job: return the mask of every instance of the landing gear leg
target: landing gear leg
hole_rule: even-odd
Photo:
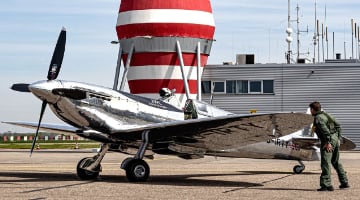
[[[110,146],[109,144],[103,144],[98,154],[93,157],[87,157],[80,160],[77,166],[77,174],[80,179],[87,180],[91,180],[97,178],[101,170],[101,162],[108,150]]]
[[[304,163],[300,160],[298,160],[298,161],[300,165],[298,165],[294,166],[293,171],[295,174],[299,174],[302,173],[305,168],[305,167]]]
[[[149,130],[144,130],[142,134],[142,142],[140,146],[136,155],[132,158],[128,158],[123,161],[121,165],[121,168],[125,170],[127,179],[131,182],[144,182],[148,179],[150,172],[150,168],[148,164],[143,160],[144,155],[149,143],[149,138],[148,133],[149,135]]]

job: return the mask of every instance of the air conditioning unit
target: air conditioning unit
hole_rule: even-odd
[[[245,64],[255,64],[255,55],[253,54],[237,54],[236,57],[236,64],[240,65]]]

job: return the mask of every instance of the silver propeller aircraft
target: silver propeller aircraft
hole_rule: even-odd
[[[151,99],[104,87],[90,84],[56,79],[60,71],[65,49],[66,31],[64,28],[59,36],[49,68],[47,79],[30,84],[14,84],[11,89],[22,92],[31,92],[42,101],[40,116],[38,123],[24,122],[3,122],[30,128],[37,128],[31,150],[32,154],[39,130],[77,135],[104,143],[95,157],[84,157],[77,165],[77,175],[82,179],[95,179],[101,171],[101,162],[107,151],[111,150],[133,155],[122,162],[121,168],[125,170],[127,179],[133,182],[148,180],[150,172],[149,166],[142,158],[153,158],[155,154],[175,155],[185,159],[201,158],[207,155],[214,156],[260,158],[290,159],[299,161],[300,165],[294,166],[294,172],[301,173],[305,167],[301,160],[319,160],[316,145],[318,138],[304,135],[312,121],[312,117],[306,114],[298,113],[283,113],[261,114],[238,115],[220,109],[201,101],[188,99],[183,109],[171,103],[170,99],[176,97],[167,89],[162,90],[163,98],[159,99]],[[41,123],[47,104],[57,117],[64,121],[68,125],[57,125]],[[346,140],[349,148],[354,144],[350,141]]]

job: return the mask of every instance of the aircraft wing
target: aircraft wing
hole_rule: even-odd
[[[177,144],[200,147],[207,149],[215,149],[234,148],[258,142],[263,142],[272,139],[284,136],[299,130],[312,123],[313,118],[309,115],[300,113],[275,113],[273,114],[239,115],[230,115],[219,117],[174,121],[138,126],[115,131],[109,135],[92,130],[82,130],[69,125],[61,125],[41,123],[40,129],[44,131],[66,134],[73,133],[88,138],[104,142],[119,141],[139,141],[142,137],[141,135],[144,130],[149,130],[149,140],[152,142],[159,141],[170,140]],[[2,122],[5,123],[30,128],[36,128],[38,123],[30,122]],[[105,138],[111,138],[111,140],[105,140]],[[102,135],[98,139],[97,135]]]
[[[275,138],[281,137],[302,129],[312,123],[313,119],[311,115],[299,113],[276,113],[272,114],[242,115],[231,115],[219,117],[196,119],[180,121],[176,121],[140,126],[125,130],[120,130],[111,135],[120,140],[129,140],[127,141],[141,140],[141,135],[144,130],[149,130],[149,138],[150,142],[163,141],[172,141],[173,146],[179,145],[203,149],[221,150],[235,148],[259,142],[265,142]]]
[[[72,126],[68,125],[51,124],[41,123],[40,130],[48,132],[56,133],[61,134],[75,134],[80,131],[80,130]],[[14,121],[6,121],[1,123],[4,123],[19,126],[27,128],[37,129],[38,123],[34,122],[24,122],[18,121],[20,122]]]
[[[39,130],[51,133],[64,134],[68,135],[71,134],[75,134],[77,135],[85,138],[94,140],[105,143],[110,143],[114,142],[114,141],[110,139],[107,135],[94,130],[85,130],[79,129],[73,126],[65,124],[59,125],[61,124],[41,123]],[[9,121],[4,121],[6,122],[1,122],[3,123],[29,128],[36,129],[38,124],[37,122],[33,122]]]

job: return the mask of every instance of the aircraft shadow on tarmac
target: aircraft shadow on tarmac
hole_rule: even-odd
[[[234,187],[238,188],[227,192],[235,191],[241,189],[264,186],[264,184],[272,182],[293,176],[297,176],[292,173],[288,172],[255,171],[238,171],[240,172],[229,174],[197,174],[175,175],[152,175],[148,182],[136,183],[139,184],[162,185],[187,186],[196,186],[201,187],[205,186],[210,187]],[[52,181],[67,182],[80,181],[75,174],[71,173],[60,173],[38,172],[30,173],[32,172],[0,172],[0,177],[4,177],[15,178],[8,180],[0,180],[0,184],[13,184],[25,182],[41,182]],[[270,180],[265,181],[261,183],[257,183],[226,180],[220,180],[222,175],[223,177],[232,176],[261,175],[262,174],[272,174],[285,175],[280,177]],[[124,183],[129,183],[125,176],[119,175],[100,175],[98,179],[94,181],[84,181],[70,185],[67,187],[78,185],[86,184],[90,184],[93,182]],[[316,173],[307,172],[303,174],[314,174]],[[279,188],[279,190],[283,190],[287,188]],[[215,177],[217,177],[215,181]]]
[[[197,186],[220,187],[252,187],[263,186],[262,184],[245,182],[218,180],[209,179],[209,177],[232,176],[237,176],[242,174],[236,173],[232,174],[198,174],[176,175],[152,175],[148,182],[135,183],[138,184],[167,185],[182,186]],[[27,182],[46,182],[57,181],[61,182],[76,181],[80,181],[75,174],[65,173],[34,172],[0,172],[0,177],[8,177],[11,179],[5,180],[0,178],[0,184],[4,183],[9,184],[13,184]],[[125,176],[119,175],[100,175],[99,178],[93,181],[83,181],[84,183],[95,182],[124,183],[129,183]]]
[[[276,171],[238,171],[239,173],[243,173],[245,175],[252,175],[269,174],[282,174],[295,175],[297,175],[292,172]],[[301,174],[305,175],[303,174],[309,175],[316,174],[320,174],[317,172],[305,172],[301,173]]]

